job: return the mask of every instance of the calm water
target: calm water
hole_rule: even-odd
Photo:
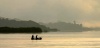
[[[55,33],[53,32],[47,33],[37,34],[43,38],[43,40],[36,40],[38,41],[34,40],[32,40],[34,41],[30,40],[32,34],[0,34],[0,48],[100,48],[100,32],[99,31],[97,32],[94,31],[90,32],[79,32],[71,33],[73,32],[68,33],[62,32],[64,33],[56,32]]]

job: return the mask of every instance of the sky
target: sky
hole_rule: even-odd
[[[23,20],[33,20],[33,21],[46,23],[53,22],[57,22],[61,21],[66,22],[73,22],[74,20],[79,23],[81,23],[85,26],[90,27],[100,27],[100,18],[99,20],[100,16],[100,0],[0,0],[0,17],[4,17],[13,19],[14,18],[20,19]]]

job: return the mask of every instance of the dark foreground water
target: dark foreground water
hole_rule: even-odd
[[[65,32],[61,33],[59,32],[53,33],[54,32],[47,33],[37,34],[43,38],[43,40],[36,40],[38,41],[34,40],[30,40],[32,34],[0,34],[0,48],[100,48],[100,32],[99,31],[97,32],[94,31],[90,32],[78,32],[72,33],[74,32],[68,33],[70,32],[66,33]]]

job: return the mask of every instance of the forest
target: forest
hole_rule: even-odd
[[[42,29],[37,27],[22,27],[18,28],[8,27],[0,27],[0,33],[42,33]]]

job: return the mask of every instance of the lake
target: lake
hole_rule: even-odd
[[[41,40],[31,40],[31,38],[32,34],[23,34],[25,33],[21,34],[20,33],[14,34],[0,34],[0,48],[100,48],[100,31],[95,32],[97,31],[91,31],[89,32],[53,32],[38,34],[33,34],[35,35],[39,35],[37,36],[44,38]]]

